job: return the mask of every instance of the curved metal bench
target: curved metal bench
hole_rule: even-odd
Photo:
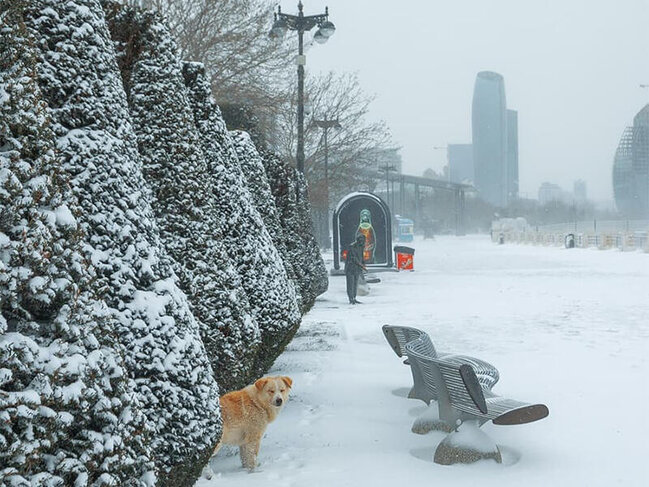
[[[404,326],[383,325],[382,330],[389,344],[398,357],[406,356],[405,345],[409,342],[415,340],[426,333],[416,328]]]
[[[415,342],[418,353],[434,358],[442,358],[450,363],[471,365],[476,372],[480,384],[487,390],[491,390],[499,379],[499,372],[492,364],[476,358],[464,355],[444,354],[438,354],[428,334],[423,331],[413,327],[385,325],[382,328],[385,337],[391,347],[398,357],[407,356],[406,344]],[[408,358],[403,364],[410,365],[413,378],[413,386],[407,397],[419,399],[429,404],[431,400],[437,400],[437,393],[433,384],[427,386],[424,382],[418,367]]]
[[[406,351],[411,362],[417,367],[427,391],[435,391],[439,408],[439,416],[441,420],[450,425],[456,425],[469,420],[477,420],[480,426],[491,419],[494,424],[503,425],[524,424],[545,418],[549,413],[547,406],[540,404],[531,404],[498,396],[482,386],[471,364],[448,361],[444,358],[434,358],[420,351],[425,349],[418,339],[406,344]]]

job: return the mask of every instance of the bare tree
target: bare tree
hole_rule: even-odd
[[[307,77],[306,89],[312,109],[312,117],[316,119],[338,119],[341,127],[337,129],[330,129],[328,133],[328,168],[330,195],[332,199],[355,189],[372,189],[375,184],[373,178],[369,177],[366,170],[375,169],[380,152],[393,146],[390,133],[384,121],[372,121],[368,115],[370,106],[374,98],[363,91],[356,74],[330,72],[325,74]],[[325,191],[324,184],[324,171],[325,152],[322,129],[307,121],[305,129],[305,173],[309,182],[311,199],[314,206],[322,206]],[[296,133],[296,90],[293,89],[286,107],[279,112],[279,137],[275,148],[286,160],[295,161]]]
[[[287,161],[295,162],[297,100],[294,59],[296,51],[295,36],[288,36],[284,41],[275,41],[269,38],[268,33],[272,24],[274,4],[269,0],[127,0],[159,11],[164,14],[179,43],[179,50],[184,59],[204,62],[215,99],[222,108],[230,129],[244,129],[252,132],[256,142],[262,141],[276,151]],[[357,188],[373,189],[375,182],[361,170],[372,165],[378,150],[391,146],[389,131],[384,123],[369,121],[368,112],[373,97],[364,93],[355,74],[336,74],[332,72],[317,76],[308,75],[306,91],[314,108],[313,114],[318,117],[339,118],[342,129],[329,131],[329,177],[331,198]],[[324,148],[321,129],[307,123],[305,130],[306,174],[309,184],[311,201],[314,207],[324,207]],[[235,118],[254,118],[253,129]]]
[[[272,24],[274,3],[267,0],[130,0],[149,8],[156,9],[165,16],[170,27],[178,40],[180,55],[185,60],[203,62],[210,80],[213,94],[218,104],[237,104],[252,105],[258,113],[274,112],[275,108],[284,101],[284,92],[276,87],[284,85],[296,52],[295,41],[290,38],[278,41],[269,38],[268,33]]]

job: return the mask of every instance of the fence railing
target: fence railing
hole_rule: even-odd
[[[587,233],[596,234],[604,232],[607,233],[624,233],[645,232],[649,230],[649,220],[585,220],[579,221],[531,227],[533,230],[548,233],[548,232],[579,233]]]
[[[624,251],[640,251],[649,252],[649,223],[641,230],[616,230],[613,225],[604,226],[605,230],[598,227],[597,231],[575,231],[574,223],[572,229],[565,227],[561,229],[554,225],[522,230],[508,230],[492,233],[493,242],[528,244],[551,246],[572,246],[568,240],[572,240],[573,246],[579,248],[618,249]]]

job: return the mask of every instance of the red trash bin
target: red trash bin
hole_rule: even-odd
[[[394,246],[395,255],[395,259],[396,265],[398,270],[407,270],[414,271],[414,255],[415,249],[409,247],[403,246]]]

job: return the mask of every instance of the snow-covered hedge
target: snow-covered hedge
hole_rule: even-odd
[[[254,205],[231,138],[219,109],[214,100],[202,64],[187,63],[184,70],[186,84],[189,90],[189,98],[198,130],[202,147],[214,178],[214,188],[221,225],[221,230],[228,253],[239,273],[261,333],[261,344],[255,362],[253,373],[257,376],[264,374],[283,350],[299,327],[301,317],[294,285],[289,281],[280,255],[274,244],[261,216]]]
[[[126,367],[135,384],[135,393],[146,421],[145,429],[152,433],[148,444],[158,471],[160,485],[190,485],[198,475],[220,434],[218,391],[199,333],[198,325],[172,271],[172,261],[162,245],[151,207],[151,194],[144,182],[136,139],[131,124],[121,78],[102,9],[98,0],[34,0],[29,2],[25,19],[37,42],[39,53],[37,68],[39,86],[51,113],[61,172],[70,178],[71,189],[81,207],[76,221],[83,234],[83,255],[98,271],[91,288],[106,304],[115,320],[116,336],[123,346]]]
[[[294,268],[294,263],[291,259],[287,249],[284,234],[275,202],[261,158],[249,134],[238,130],[230,133],[245,178],[254,204],[261,216],[274,244],[281,256],[287,274],[293,283],[297,285],[297,274]],[[300,307],[301,301],[300,289],[296,289]]]
[[[221,435],[218,391],[241,387],[266,372],[296,332],[302,314],[326,288],[325,269],[310,231],[305,181],[277,160],[265,163],[246,134],[228,132],[201,64],[179,62],[173,39],[159,17],[112,0],[14,0],[0,2],[0,324],[0,485],[49,485],[192,486]],[[279,194],[280,176],[290,177],[291,195]]]
[[[295,271],[302,301],[304,314],[314,305],[316,297],[328,290],[328,280],[326,268],[312,230],[313,226],[310,214],[310,206],[307,191],[307,184],[305,178],[296,169],[281,161],[279,157],[267,149],[260,152],[279,215],[279,219],[282,227],[287,251]]]
[[[124,364],[122,347],[116,333],[116,319],[96,297],[93,289],[94,269],[84,260],[78,207],[55,150],[55,139],[47,106],[42,99],[36,76],[37,58],[35,43],[24,22],[26,2],[0,3],[0,176],[0,485],[143,485],[152,478],[146,426],[134,395],[135,383],[129,376]]]
[[[118,58],[128,96],[130,111],[137,136],[146,181],[153,192],[153,206],[164,244],[177,263],[175,270],[201,327],[201,335],[210,359],[215,376],[222,392],[243,387],[252,379],[250,374],[260,341],[260,333],[240,277],[229,258],[223,239],[214,181],[201,146],[192,111],[189,105],[181,66],[171,34],[156,14],[118,7],[109,11],[109,27],[118,48]]]
[[[327,271],[314,235],[306,179],[289,165],[281,160],[269,147],[269,143],[259,129],[259,122],[250,106],[233,104],[225,107],[226,122],[231,129],[236,151],[239,156],[253,199],[269,230],[273,239],[285,262],[285,266],[290,277],[295,281],[300,299],[302,313],[308,312],[318,296],[326,291],[328,287]],[[273,197],[269,203],[268,190]]]

